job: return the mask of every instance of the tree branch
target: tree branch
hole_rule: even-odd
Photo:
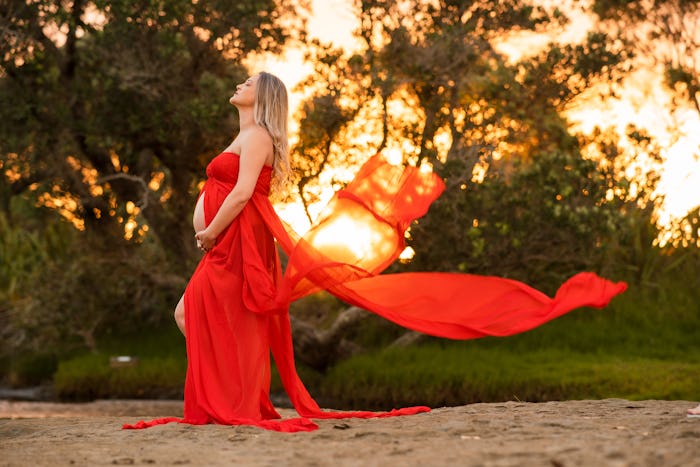
[[[141,200],[136,205],[145,210],[148,206],[149,198],[148,200],[149,189],[144,179],[138,176],[127,174],[121,172],[101,177],[96,180],[95,184],[100,184],[116,179],[122,179],[130,181],[141,186],[142,192]]]

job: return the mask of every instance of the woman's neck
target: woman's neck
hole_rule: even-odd
[[[243,108],[239,108],[239,126],[241,131],[255,125],[254,115],[252,107],[245,107]]]

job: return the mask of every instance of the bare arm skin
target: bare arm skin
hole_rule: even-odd
[[[239,173],[237,182],[235,186],[225,199],[211,223],[203,230],[196,232],[195,237],[202,245],[205,250],[211,249],[214,245],[218,236],[241,211],[253,193],[260,173],[265,163],[269,163],[272,158],[272,140],[263,128],[256,127],[249,130],[250,133],[246,135],[241,144]]]

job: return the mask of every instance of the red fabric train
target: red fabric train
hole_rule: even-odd
[[[314,430],[318,426],[309,419],[361,417],[370,418],[412,414],[429,411],[429,407],[413,407],[383,412],[337,412],[321,410],[302,383],[295,369],[288,308],[291,301],[324,289],[350,304],[357,305],[405,327],[436,336],[457,339],[512,335],[528,330],[581,306],[603,307],[626,288],[626,283],[613,283],[590,272],[575,275],[564,283],[552,298],[518,281],[494,277],[449,273],[407,273],[379,275],[396,259],[404,247],[404,233],[414,219],[423,216],[445,187],[437,175],[411,167],[392,166],[378,154],[369,160],[346,188],[336,194],[313,227],[301,238],[277,216],[268,198],[272,169],[264,166],[250,201],[217,240],[216,245],[202,258],[185,291],[186,340],[188,360],[183,418],[165,418],[128,425],[123,428],[143,428],[174,421],[193,424],[252,425],[267,429],[289,432]],[[216,157],[207,168],[208,179],[203,188],[206,223],[210,222],[237,180],[239,155],[226,152]],[[282,420],[269,399],[271,351],[285,389],[300,417]],[[274,240],[290,258],[283,273]],[[342,243],[337,233],[352,231],[357,241]]]

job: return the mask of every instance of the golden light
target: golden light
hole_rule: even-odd
[[[39,206],[46,207],[55,211],[74,226],[78,230],[85,231],[85,225],[84,220],[76,215],[78,204],[77,200],[69,195],[61,193],[58,187],[54,187],[53,193],[43,193],[38,196],[36,204]]]
[[[412,247],[408,246],[403,250],[399,256],[399,260],[404,263],[409,262],[412,260],[415,255],[415,251]]]
[[[134,234],[134,230],[138,227],[138,223],[132,218],[131,218],[125,223],[124,228],[125,232],[124,237],[127,241],[133,238]]]
[[[148,186],[152,191],[157,191],[161,186],[165,178],[165,174],[162,172],[156,172],[153,176],[151,180],[149,181]]]
[[[352,219],[347,216],[340,216],[317,233],[313,238],[313,244],[320,250],[327,254],[330,258],[340,258],[349,256],[341,250],[348,249],[352,252],[352,256],[363,256],[372,252],[368,247],[371,243],[372,232],[357,225]]]
[[[7,178],[9,182],[13,183],[16,182],[22,178],[22,174],[12,169],[6,169],[4,173],[5,177]]]
[[[624,87],[617,98],[599,99],[588,99],[587,104],[567,113],[575,128],[588,134],[594,127],[602,122],[614,127],[620,136],[624,136],[630,123],[649,132],[662,148],[663,166],[655,167],[649,158],[641,154],[628,169],[628,175],[634,175],[636,170],[646,171],[653,168],[660,172],[661,178],[657,188],[657,193],[664,196],[664,201],[657,211],[659,226],[670,226],[673,221],[686,215],[690,209],[700,205],[700,116],[692,109],[679,109],[674,112],[669,112],[672,98],[665,90],[662,74],[657,70],[640,69],[630,74]],[[625,139],[621,138],[621,146],[625,147]]]
[[[419,169],[419,171],[423,173],[429,173],[433,172],[433,166],[431,162],[426,160],[422,160]]]
[[[140,212],[140,208],[135,205],[132,201],[128,201],[126,204],[126,209],[127,213],[132,215],[136,215]]]
[[[387,237],[395,239],[395,232],[392,227],[377,221],[370,212],[357,210],[353,215],[345,213],[334,216],[331,220],[307,234],[304,238],[325,256],[335,261],[348,262],[355,265],[358,259],[368,259],[371,266],[372,258],[385,256],[392,253],[391,249],[396,243],[392,241],[387,241]]]
[[[617,99],[595,100],[596,89],[583,96],[566,113],[574,131],[590,133],[595,126],[614,126],[622,136],[629,122],[648,130],[664,148],[664,160],[658,192],[666,197],[658,213],[660,225],[669,225],[700,203],[700,119],[697,112],[690,109],[669,113],[671,98],[666,89],[659,71],[642,69],[628,75]],[[542,32],[516,32],[496,40],[494,47],[512,62],[541,51],[552,39],[566,44],[580,42],[593,27],[594,18],[566,2],[565,9],[573,20],[563,28]],[[360,42],[352,33],[360,25],[351,0],[312,0],[313,13],[308,24],[308,35],[352,51],[358,50]],[[300,49],[288,48],[281,56],[251,55],[244,64],[253,70],[265,69],[279,76],[290,90],[290,110],[292,115],[305,96],[294,88],[314,70],[311,64],[305,63]],[[366,253],[377,241],[368,229],[362,229],[352,218],[340,218],[317,236],[316,241],[331,249],[342,243],[354,254]],[[414,125],[418,128],[425,123],[425,116],[420,112],[414,96],[400,89],[387,103],[390,125]],[[377,138],[370,110],[362,110],[358,121],[342,135],[355,155],[371,156],[369,148],[376,147]],[[327,187],[309,211],[316,218],[333,194],[333,183],[351,180],[355,171],[363,161],[358,158],[356,167],[340,167],[324,171],[319,180],[320,185]],[[301,202],[276,205],[279,215],[301,234],[309,230],[309,223]],[[70,210],[75,200],[63,198],[52,193],[40,199],[40,204],[53,207],[80,229],[85,228]],[[393,164],[410,161],[420,149],[406,139],[385,151],[385,157]],[[132,203],[126,205],[125,235],[133,236],[147,232],[148,226],[139,227],[134,218],[140,209]],[[452,137],[447,128],[439,128],[432,142],[440,159],[446,156]],[[98,196],[104,195],[102,186],[96,185],[97,171],[88,167],[74,167],[81,172],[84,180],[89,182],[91,195]],[[95,8],[89,5],[83,21],[99,28],[106,18]],[[472,174],[472,182],[483,181],[489,167],[487,163],[477,163]],[[649,158],[640,157],[628,170],[630,174],[649,169]],[[46,31],[59,47],[65,42],[65,31],[53,26],[54,30]],[[507,134],[507,128],[486,126],[481,129],[483,136],[498,140],[497,130]],[[147,184],[153,192],[161,189],[165,176],[157,172]],[[506,142],[500,141],[493,154],[495,161],[508,152]],[[111,161],[117,171],[128,172],[128,167],[122,165],[117,154],[111,153]],[[297,139],[298,122],[290,120],[290,141]],[[461,128],[464,124],[465,112],[456,109],[456,126]],[[21,176],[17,171],[7,168],[3,175],[10,179]],[[473,110],[480,110],[486,104],[484,100],[473,103]],[[166,189],[160,198],[161,203],[169,200],[170,192]],[[673,241],[673,235],[668,232],[660,241]],[[421,170],[432,170],[431,165],[421,166]],[[476,112],[475,123],[484,116]],[[616,195],[610,190],[606,195],[611,199]],[[108,215],[117,215],[114,205]],[[75,160],[68,160],[69,164],[80,164]],[[402,259],[410,253],[403,251]],[[195,34],[206,34],[204,29]]]
[[[484,180],[489,167],[488,162],[480,161],[475,164],[473,169],[472,174],[471,182],[476,183],[480,183]]]
[[[113,166],[116,172],[120,172],[121,168],[120,161],[118,156],[114,151],[110,151],[110,159]]]
[[[449,127],[445,126],[437,130],[433,140],[436,149],[438,153],[438,160],[444,163],[447,159],[447,155],[450,148],[452,146],[453,140],[452,136],[450,132]]]
[[[403,160],[403,156],[401,151],[397,148],[389,148],[384,151],[383,154],[385,158],[390,164],[394,165],[398,165],[402,164]]]

